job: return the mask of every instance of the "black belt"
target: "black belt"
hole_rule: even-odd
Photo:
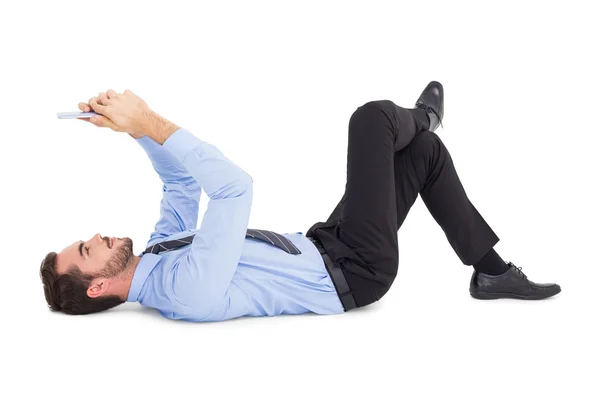
[[[307,237],[316,246],[323,258],[327,270],[331,278],[337,293],[346,312],[351,309],[356,308],[356,304],[354,298],[347,282],[340,267],[333,262],[318,239],[311,237]]]

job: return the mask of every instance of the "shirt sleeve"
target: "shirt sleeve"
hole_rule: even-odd
[[[197,182],[202,186],[209,197],[209,201],[199,229],[196,233],[189,252],[174,266],[171,286],[177,301],[192,308],[198,313],[208,316],[213,309],[224,302],[240,258],[246,234],[251,209],[253,193],[253,180],[250,175],[226,157],[214,146],[199,139],[185,129],[179,129],[167,139],[163,145],[182,163]]]
[[[173,234],[190,229],[196,229],[198,219],[200,198],[202,189],[200,185],[188,171],[184,165],[165,148],[148,136],[135,139],[148,155],[153,167],[159,176],[163,184],[162,189],[163,194],[160,206],[160,215],[148,242],[147,247]]]

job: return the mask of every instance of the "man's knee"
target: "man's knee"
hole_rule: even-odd
[[[375,101],[370,101],[357,108],[354,114],[359,113],[379,114],[383,115],[387,113],[391,112],[396,105],[390,100],[373,100]]]
[[[370,101],[359,107],[355,110],[350,119],[350,134],[357,135],[365,134],[372,135],[376,132],[380,132],[382,134],[388,134],[393,130],[388,130],[374,129],[377,127],[392,127],[392,121],[390,117],[393,104],[390,100],[378,100],[376,101]]]
[[[423,156],[430,156],[434,154],[447,151],[440,137],[435,133],[431,131],[422,131],[416,135],[410,144],[411,150],[413,154]]]

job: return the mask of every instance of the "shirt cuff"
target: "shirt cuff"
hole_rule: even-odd
[[[179,128],[177,131],[170,135],[167,139],[163,144],[164,149],[165,148],[181,162],[183,163],[183,161],[189,152],[191,151],[200,144],[202,144],[202,141],[190,132],[183,128]]]
[[[143,148],[147,151],[151,151],[157,148],[155,147],[160,145],[150,137],[148,136],[143,136],[139,138],[135,138],[136,142]]]

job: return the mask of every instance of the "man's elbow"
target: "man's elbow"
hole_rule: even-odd
[[[241,180],[242,184],[245,185],[251,189],[252,189],[253,185],[253,179],[250,174],[244,172],[243,177]]]
[[[253,179],[249,174],[245,173],[239,176],[239,178],[235,180],[231,186],[231,196],[226,197],[238,197],[247,196],[251,197],[253,193]]]
[[[228,198],[248,196],[252,196],[253,190],[253,180],[251,176],[247,173],[243,173],[230,182],[214,192],[208,196],[212,199],[223,199]]]

